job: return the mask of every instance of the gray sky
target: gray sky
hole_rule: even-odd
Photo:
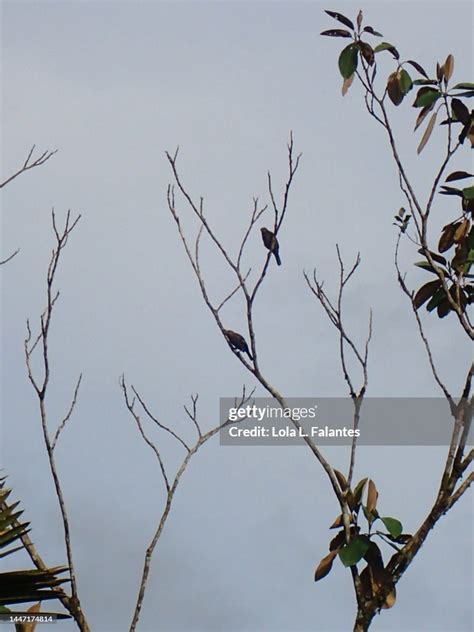
[[[318,37],[321,30],[337,26],[323,11],[325,7],[355,16],[360,5],[304,2],[63,2],[2,2],[2,172],[9,175],[24,159],[31,145],[61,150],[47,165],[24,175],[5,189],[2,200],[2,258],[20,246],[21,252],[2,272],[2,394],[3,466],[33,528],[33,539],[51,565],[65,562],[60,523],[42,444],[35,399],[27,381],[22,350],[26,318],[38,316],[44,303],[46,265],[52,244],[50,209],[54,206],[59,218],[70,208],[83,216],[65,251],[58,278],[61,293],[51,333],[52,377],[49,405],[52,425],[67,407],[78,373],[84,372],[79,404],[57,452],[72,524],[75,554],[84,608],[95,632],[127,631],[146,547],[160,512],[164,493],[153,456],[141,441],[121,399],[117,378],[123,371],[165,423],[191,434],[182,407],[198,391],[202,426],[217,423],[219,396],[235,396],[251,379],[228,350],[202,300],[166,205],[166,187],[172,176],[163,152],[180,146],[179,172],[193,196],[203,195],[208,216],[231,249],[247,223],[254,195],[267,202],[266,171],[270,169],[280,194],[286,174],[286,145],[290,129],[303,156],[280,241],[282,268],[271,267],[257,307],[256,320],[262,368],[272,383],[287,396],[345,396],[334,331],[306,287],[301,272],[316,267],[327,288],[337,288],[335,242],[349,262],[361,251],[362,266],[346,297],[347,322],[359,341],[363,340],[370,305],[375,312],[369,381],[371,396],[438,396],[412,316],[398,288],[392,263],[396,233],[391,218],[403,203],[382,131],[366,115],[358,86],[342,99],[336,58],[342,41]],[[320,467],[305,448],[223,448],[214,440],[198,454],[183,480],[156,556],[141,621],[141,630],[344,631],[351,628],[354,606],[349,576],[339,563],[328,578],[315,585],[312,578],[316,563],[325,553],[337,507]],[[472,501],[466,496],[436,529],[398,588],[398,604],[375,621],[373,630],[462,632],[472,628]],[[472,81],[472,4],[465,2],[381,2],[362,5],[367,20],[407,57],[429,68],[452,52],[457,81]],[[361,449],[356,477],[371,476],[378,484],[383,513],[401,518],[407,532],[416,528],[434,497],[443,451],[438,449]],[[425,320],[435,355],[447,387],[458,393],[471,352],[453,318]],[[417,158],[412,97],[396,114],[401,152],[424,198],[442,143],[440,131]],[[212,296],[224,296],[231,279],[207,244],[203,256]],[[236,297],[224,312],[229,328],[244,331],[243,306]],[[402,253],[412,288],[427,276],[412,267],[413,254],[407,244]],[[438,227],[457,210],[451,200],[437,200]],[[263,260],[259,233],[249,242],[248,265]],[[181,453],[165,441],[162,448],[170,468]],[[328,456],[343,468],[348,460],[347,450],[331,450]],[[469,169],[467,147],[453,162],[453,168]]]

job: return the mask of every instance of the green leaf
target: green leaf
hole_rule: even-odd
[[[396,48],[391,44],[387,42],[382,42],[382,43],[375,47],[374,49],[374,53],[377,53],[386,50],[390,51],[394,57],[398,60],[400,56]]]
[[[452,89],[453,89],[474,90],[474,83],[464,82],[463,83],[459,83],[452,87]]]
[[[434,310],[442,301],[446,296],[446,295],[443,288],[441,287],[433,296],[426,306],[427,311],[430,312]]]
[[[349,567],[358,563],[363,557],[369,548],[370,542],[368,538],[364,536],[355,536],[349,543],[340,549],[339,554],[341,561],[345,567]]]
[[[399,77],[399,85],[402,93],[405,95],[412,89],[413,84],[412,80],[410,76],[406,70],[402,69],[400,72]]]
[[[402,523],[396,519],[389,517],[383,517],[381,519],[383,523],[392,537],[397,538],[402,534],[403,530]]]
[[[432,104],[438,100],[441,95],[440,91],[434,88],[428,87],[421,87],[418,92],[415,100],[412,107],[424,107]]]
[[[416,262],[414,265],[423,269],[429,271],[433,273],[437,273],[435,271],[427,261],[418,261],[420,262]]]
[[[419,85],[426,86],[428,85],[433,86],[437,86],[438,84],[439,83],[435,80],[425,79],[416,79],[418,80],[414,80],[413,83],[415,85]]]
[[[373,513],[368,511],[366,506],[362,505],[361,504],[363,512],[363,513],[367,521],[370,525],[378,518],[378,514],[376,510],[375,509]]]
[[[447,261],[446,260],[443,256],[437,254],[432,251],[429,251],[430,254],[433,260],[443,266],[446,266]],[[425,253],[421,247],[417,252],[420,254],[425,255]]]
[[[474,199],[474,186],[470,186],[463,189],[462,190],[463,198],[467,200],[469,200]]]
[[[350,44],[342,50],[338,60],[339,68],[340,72],[344,79],[348,78],[354,73],[357,68],[358,62],[358,47],[354,44]]]

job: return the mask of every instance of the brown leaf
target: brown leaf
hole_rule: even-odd
[[[474,174],[469,173],[464,171],[455,171],[448,175],[447,179],[446,177],[446,182],[449,182],[461,179],[469,178],[474,176]]]
[[[469,111],[465,104],[461,100],[456,98],[451,98],[451,106],[452,110],[455,115],[457,120],[461,122],[465,125],[469,124],[471,120]]]
[[[395,604],[396,600],[396,589],[394,586],[392,590],[388,595],[382,605],[382,609],[388,609],[392,608]]]
[[[346,95],[354,80],[355,74],[354,72],[351,76],[343,80],[342,89],[342,96]]]
[[[359,482],[354,489],[354,499],[357,504],[359,504],[361,500],[362,494],[365,487],[365,485],[368,479],[367,478],[363,478]]]
[[[454,235],[460,223],[461,222],[454,222],[444,226],[442,231],[438,245],[438,251],[441,253],[446,251],[450,249],[454,242]]]
[[[436,66],[436,73],[438,81],[440,81],[443,79],[444,73],[444,67],[437,63]]]
[[[451,266],[459,273],[463,267],[466,261],[467,257],[469,253],[469,247],[466,239],[457,244],[455,252],[455,256],[453,258],[451,262]]]
[[[342,14],[328,10],[325,10],[326,15],[327,14],[351,29],[354,30],[354,25],[351,20]]]
[[[344,475],[339,471],[335,469],[334,473],[338,481],[340,487],[343,492],[346,490],[347,486],[347,481]]]
[[[331,541],[329,546],[329,550],[332,551],[337,551],[339,548],[345,544],[345,531],[341,530]]]
[[[368,43],[360,41],[359,43],[359,47],[362,55],[365,60],[370,66],[373,65],[374,61],[374,51],[370,45]]]
[[[419,309],[442,285],[440,278],[425,284],[419,288],[414,297],[413,302],[415,309]]]
[[[470,229],[470,220],[466,217],[461,223],[456,230],[454,234],[453,239],[455,243],[458,243],[463,240],[465,236],[466,236]]]
[[[433,131],[437,116],[437,112],[432,114],[421,140],[417,149],[417,154],[420,154],[423,149],[427,143]]]
[[[314,580],[317,581],[325,577],[331,570],[334,560],[337,555],[337,550],[333,550],[328,555],[321,559],[316,569],[315,574]]]
[[[371,541],[369,547],[364,556],[364,558],[372,568],[373,567],[383,568],[383,560],[381,552],[379,548],[375,543]]]
[[[373,513],[376,508],[377,503],[378,493],[374,482],[370,479],[368,483],[367,503],[366,508],[369,513]]]
[[[417,117],[415,126],[414,131],[416,131],[428,114],[434,107],[435,106],[435,102],[432,103],[422,108]]]
[[[370,598],[378,593],[388,585],[392,585],[389,573],[387,572],[385,568],[378,566],[372,566],[368,564],[363,570],[360,576],[363,589],[366,595]],[[392,607],[395,603],[396,595],[395,588],[394,585],[383,603],[382,608],[386,609]]]
[[[348,490],[346,494],[346,498],[350,509],[352,510],[350,511],[357,511],[358,507],[358,503],[355,499],[351,490]]]
[[[422,66],[417,62],[413,60],[409,60],[405,63],[407,63],[411,65],[421,74],[427,79],[428,79],[428,76],[426,72]]]
[[[34,621],[32,622],[19,623],[15,624],[15,628],[16,632],[34,632],[38,623]],[[32,605],[26,612],[33,614],[39,613],[40,611],[41,603],[39,602]]]
[[[397,106],[403,101],[404,96],[401,89],[399,82],[399,76],[398,72],[394,72],[389,75],[387,83],[387,92],[393,104]]]
[[[454,65],[454,58],[452,54],[449,54],[444,64],[444,74],[446,83],[448,82],[451,77],[453,73]]]
[[[336,517],[336,518],[333,522],[329,528],[332,529],[341,528],[343,525],[343,518],[341,513],[340,515]]]
[[[362,10],[359,10],[359,12],[357,16],[357,24],[359,31],[362,24],[363,18],[363,14]]]

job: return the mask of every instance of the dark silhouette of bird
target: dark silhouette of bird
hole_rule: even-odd
[[[250,352],[247,344],[243,336],[231,330],[224,330],[224,334],[228,342],[233,350],[241,351],[247,354],[253,362],[253,357]]]
[[[262,239],[265,246],[275,257],[277,264],[281,266],[281,260],[279,254],[279,244],[277,239],[274,233],[266,228],[261,228]]]

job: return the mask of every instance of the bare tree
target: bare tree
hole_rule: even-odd
[[[49,465],[60,510],[64,533],[64,538],[72,593],[68,596],[64,590],[58,588],[58,598],[74,619],[82,632],[89,632],[90,629],[84,614],[77,590],[77,579],[73,556],[69,520],[65,498],[55,458],[55,452],[61,434],[70,420],[76,405],[82,374],[77,379],[68,410],[59,421],[53,433],[50,428],[46,399],[51,378],[51,366],[49,348],[51,325],[54,309],[60,293],[54,288],[56,276],[61,257],[70,235],[76,226],[81,216],[73,218],[70,211],[67,212],[64,225],[61,229],[57,224],[56,214],[53,208],[52,213],[52,225],[56,243],[52,251],[46,277],[46,305],[39,319],[39,331],[35,335],[28,319],[27,324],[27,335],[24,342],[25,359],[29,380],[37,396],[43,438]],[[38,569],[43,569],[44,563],[30,539],[26,535],[22,541],[32,560]],[[35,353],[39,354],[43,370],[36,374],[33,367],[33,357]]]
[[[395,256],[395,265],[401,289],[409,299],[434,378],[448,402],[453,426],[448,452],[442,471],[440,486],[431,510],[413,535],[402,533],[401,521],[391,518],[380,519],[377,509],[378,492],[374,480],[362,479],[354,488],[352,484],[356,454],[356,437],[352,443],[347,475],[334,469],[310,436],[303,439],[325,471],[342,512],[333,526],[341,530],[331,541],[329,554],[322,559],[316,570],[315,579],[319,580],[328,574],[337,555],[351,571],[357,605],[354,627],[355,632],[367,630],[379,609],[392,607],[395,602],[395,588],[437,522],[465,493],[474,479],[474,472],[467,473],[474,457],[474,451],[465,452],[474,408],[471,390],[473,364],[468,367],[465,380],[456,397],[451,395],[439,374],[418,310],[429,299],[428,312],[435,310],[441,319],[452,311],[467,336],[472,340],[474,333],[467,308],[474,294],[469,271],[474,260],[474,232],[469,215],[474,212],[473,186],[462,190],[444,186],[442,193],[462,197],[462,217],[444,227],[438,248],[442,252],[457,247],[450,263],[428,244],[428,225],[437,188],[452,157],[468,137],[474,146],[474,118],[461,101],[461,97],[474,95],[473,84],[459,83],[449,92],[448,84],[453,72],[454,59],[449,55],[443,65],[438,64],[436,78],[431,79],[417,61],[399,62],[400,55],[393,45],[385,43],[374,49],[362,39],[363,34],[379,35],[371,26],[362,28],[363,16],[359,13],[356,26],[341,13],[326,12],[350,29],[332,29],[323,33],[332,37],[351,37],[354,41],[342,51],[339,61],[345,94],[356,77],[365,89],[365,104],[370,115],[385,129],[399,177],[400,188],[410,209],[408,214],[402,208],[396,217],[399,234]],[[258,342],[254,316],[256,297],[268,272],[273,248],[272,241],[264,242],[269,251],[261,269],[251,283],[251,270],[242,270],[242,256],[250,234],[267,207],[254,202],[249,224],[233,257],[207,218],[202,197],[196,200],[186,188],[178,171],[176,154],[166,154],[176,183],[168,187],[168,205],[205,302],[220,331],[239,360],[271,397],[286,409],[286,399],[265,377],[260,368]],[[436,172],[426,204],[422,204],[400,156],[386,105],[387,98],[397,106],[415,83],[421,85],[414,106],[423,108],[418,118],[419,125],[439,100],[446,113],[446,151]],[[354,404],[353,427],[358,428],[361,408],[368,384],[368,353],[372,327],[372,314],[369,319],[369,332],[363,349],[358,349],[348,333],[342,315],[343,290],[359,265],[360,257],[347,273],[338,247],[337,253],[340,269],[339,287],[335,301],[331,301],[315,271],[312,278],[305,273],[307,284],[322,306],[329,319],[339,332],[339,352],[342,371]],[[205,233],[235,277],[235,287],[221,300],[212,298],[200,266],[200,240]],[[420,265],[436,275],[437,279],[414,292],[409,290],[399,265],[398,254],[400,239],[406,236],[426,259]],[[289,173],[281,203],[276,202],[270,173],[268,179],[270,205],[274,215],[273,235],[276,240],[288,208],[289,194],[301,156],[294,157],[292,136],[288,148]],[[240,294],[250,347],[242,334],[228,330],[221,316],[221,308],[236,295]],[[377,66],[375,54],[386,50],[392,53],[398,65],[379,96],[375,86]],[[176,190],[201,227],[193,240],[186,235],[176,199]],[[362,371],[362,385],[356,390],[346,359],[348,351],[353,354]],[[376,535],[396,551],[386,563],[375,540]],[[418,154],[423,150],[434,128],[436,112],[430,120],[418,148]],[[410,64],[426,78],[413,83],[402,63]],[[454,172],[447,177],[448,182],[471,176],[466,172]],[[453,141],[453,127],[460,122],[462,129],[457,141]],[[386,531],[371,530],[377,519],[382,521]],[[368,525],[367,533],[362,532],[361,508]],[[408,229],[411,219],[416,229],[413,236]],[[300,428],[300,421],[290,418],[295,427]]]
[[[231,424],[232,420],[228,419],[216,425],[209,430],[203,432],[198,417],[198,395],[191,396],[191,407],[184,406],[185,413],[194,427],[196,438],[190,443],[170,428],[159,421],[149,408],[133,385],[128,388],[123,375],[120,381],[126,407],[134,420],[141,437],[153,452],[157,460],[166,495],[164,506],[155,531],[146,551],[136,602],[130,626],[130,632],[136,631],[143,604],[153,554],[157,546],[167,521],[178,486],[192,458],[203,445],[225,427]],[[171,476],[164,464],[161,449],[148,435],[138,410],[139,406],[148,420],[174,439],[184,449],[184,456],[180,464]],[[235,407],[239,409],[252,399],[253,391],[248,394],[244,386],[240,400],[235,402]]]

